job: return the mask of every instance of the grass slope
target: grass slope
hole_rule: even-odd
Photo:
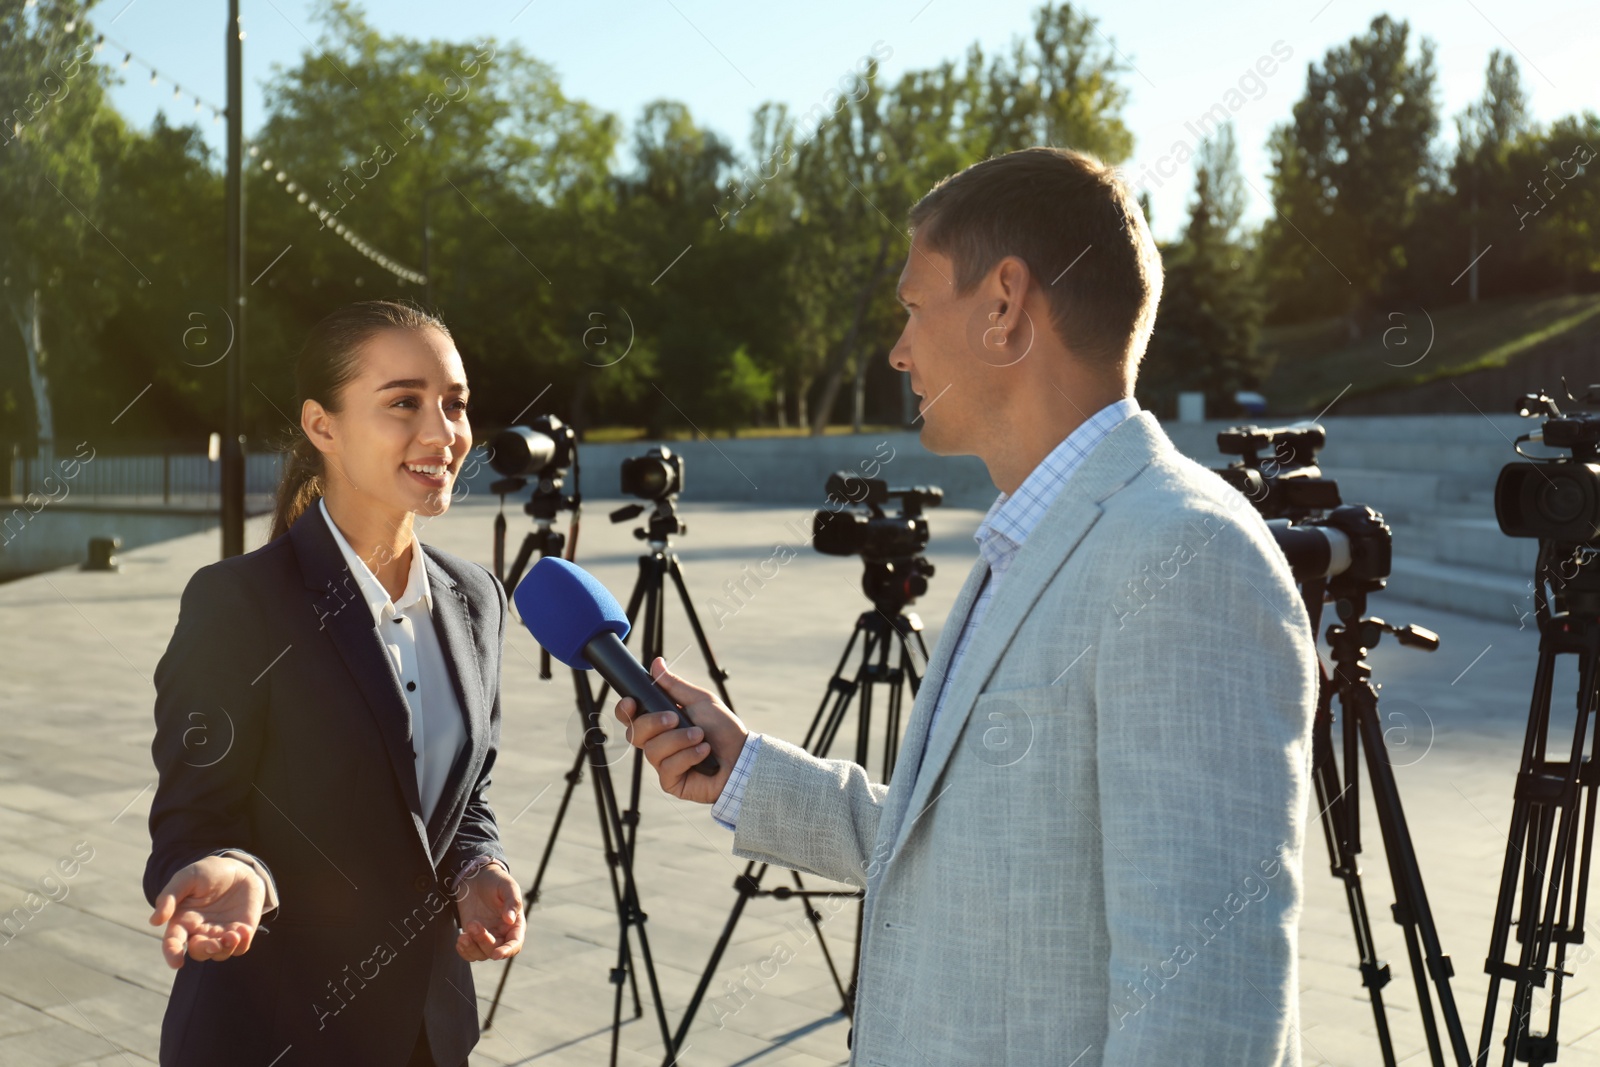
[[[1416,306],[1389,314],[1387,327],[1351,342],[1342,319],[1267,328],[1261,336],[1261,349],[1274,358],[1273,370],[1262,387],[1274,413],[1317,412],[1341,394],[1354,396],[1413,386],[1512,363],[1550,342],[1600,336],[1600,293],[1508,298],[1429,311]]]

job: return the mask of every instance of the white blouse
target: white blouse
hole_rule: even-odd
[[[396,602],[368,566],[351,547],[319,498],[318,506],[361,589],[409,705],[416,771],[424,821],[430,821],[450,771],[467,740],[463,716],[431,613],[433,604],[420,540],[412,533],[411,560],[406,587]]]

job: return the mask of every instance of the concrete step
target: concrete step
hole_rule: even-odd
[[[1537,542],[1527,539],[1506,537],[1493,518],[1432,516],[1424,519],[1392,523],[1395,550],[1410,557],[1525,578],[1532,574],[1537,552]]]
[[[1367,505],[1382,513],[1392,521],[1426,517],[1435,513],[1441,496],[1441,476],[1433,473],[1323,467],[1323,474],[1338,483],[1341,499],[1347,503]]]
[[[1393,560],[1388,589],[1395,597],[1416,603],[1501,622],[1515,622],[1534,609],[1530,586],[1531,576],[1520,578],[1507,574],[1426,559],[1396,555]]]
[[[1321,454],[1321,461],[1328,466],[1462,475],[1491,486],[1500,469],[1508,462],[1519,461],[1505,441],[1492,433],[1493,440],[1464,444],[1425,439],[1407,442],[1365,439],[1335,440],[1330,437],[1329,445]]]

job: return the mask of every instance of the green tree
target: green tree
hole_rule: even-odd
[[[893,283],[909,243],[903,222],[912,204],[945,176],[995,154],[1046,142],[1089,151],[1114,164],[1131,152],[1132,137],[1120,115],[1127,96],[1118,79],[1125,66],[1092,18],[1068,4],[1048,3],[1035,12],[1032,36],[989,58],[975,44],[962,59],[904,73],[891,87],[881,84],[877,64],[893,53],[876,47],[857,67],[859,91],[839,99],[831,117],[816,128],[789,123],[782,108],[758,112],[753,146],[760,161],[789,161],[757,169],[762,178],[754,192],[741,188],[736,225],[750,225],[770,235],[792,286],[784,309],[789,343],[778,359],[787,390],[794,393],[798,418],[818,435],[833,418],[846,381],[853,377],[853,422],[861,424],[870,374],[898,333],[903,318],[893,299]]]
[[[1572,291],[1580,276],[1600,272],[1600,168],[1595,164],[1600,152],[1600,117],[1591,111],[1556,119],[1547,131],[1522,137],[1511,152],[1511,170],[1516,183],[1515,196],[1505,217],[1516,219],[1511,234],[1521,240],[1529,258],[1543,267],[1549,281]]]
[[[1232,123],[1223,125],[1197,151],[1195,192],[1182,240],[1163,249],[1165,280],[1157,319],[1139,378],[1139,392],[1155,410],[1170,410],[1179,391],[1204,391],[1209,410],[1228,411],[1238,390],[1257,388],[1270,369],[1259,355],[1256,345],[1263,309],[1251,266],[1251,252],[1241,231],[1245,200]]]
[[[0,0],[0,169],[0,286],[15,344],[1,347],[19,352],[23,376],[8,374],[3,401],[10,439],[34,442],[48,462],[57,434],[53,393],[85,367],[95,325],[107,311],[109,291],[96,288],[99,277],[132,277],[139,272],[96,231],[96,220],[103,220],[98,144],[102,138],[115,137],[123,124],[104,99],[105,71],[91,61],[95,47],[84,4],[65,0]],[[32,433],[21,431],[23,421],[32,421]]]
[[[320,12],[320,36],[295,67],[277,71],[267,88],[268,117],[257,140],[249,187],[250,269],[260,271],[285,254],[258,288],[251,321],[252,377],[273,403],[258,412],[260,426],[293,424],[291,358],[310,323],[337,304],[377,296],[424,297],[420,287],[394,276],[339,236],[343,228],[412,269],[421,265],[424,201],[432,214],[430,266],[437,307],[453,331],[470,370],[483,425],[513,418],[549,385],[544,411],[580,409],[592,382],[622,383],[649,363],[636,352],[612,368],[598,367],[610,358],[585,351],[583,339],[613,261],[601,227],[615,216],[608,166],[620,132],[616,119],[562,93],[553,69],[518,46],[490,39],[465,43],[380,34],[349,0],[336,0]]]
[[[176,438],[193,451],[204,447],[207,434],[219,430],[230,329],[224,318],[225,282],[223,263],[224,186],[217,164],[198,126],[174,126],[159,112],[148,132],[123,129],[101,138],[97,152],[103,180],[101,200],[105,235],[139,264],[137,275],[117,258],[102,283],[116,301],[92,338],[95,372],[73,380],[72,407],[95,425],[106,426],[115,417],[117,432],[144,447]]]
[[[1456,118],[1458,145],[1450,176],[1469,235],[1467,252],[1469,265],[1468,300],[1478,302],[1480,289],[1480,251],[1486,222],[1493,233],[1488,243],[1495,244],[1494,237],[1505,238],[1509,226],[1502,212],[1486,212],[1485,204],[1505,202],[1510,184],[1508,156],[1513,144],[1530,129],[1526,98],[1521,86],[1519,70],[1511,54],[1495,48],[1488,61],[1483,95]]]
[[[757,295],[771,266],[764,265],[749,234],[725,228],[712,209],[734,157],[731,147],[716,134],[699,126],[682,103],[660,100],[646,105],[634,130],[635,172],[616,182],[634,267],[624,287],[633,313],[653,350],[656,371],[642,397],[647,430],[654,436],[668,426],[733,429],[759,417],[771,395],[772,381],[742,342],[761,333],[759,318],[767,312]]]
[[[1304,95],[1294,106],[1292,121],[1276,128],[1269,141],[1275,216],[1264,228],[1263,253],[1274,313],[1279,319],[1334,312],[1347,315],[1352,333],[1360,333],[1377,297],[1403,267],[1419,195],[1441,183],[1430,147],[1438,127],[1434,90],[1434,44],[1425,36],[1413,56],[1408,23],[1379,15],[1366,33],[1328,51],[1321,65],[1310,65]]]

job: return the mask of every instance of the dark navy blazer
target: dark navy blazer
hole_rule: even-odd
[[[152,849],[143,880],[150,904],[180,868],[219,849],[238,848],[260,857],[275,878],[281,907],[265,917],[249,952],[221,962],[187,959],[176,975],[159,1042],[162,1067],[306,1067],[325,1064],[405,1067],[424,1021],[436,1063],[463,1064],[479,1036],[471,966],[456,954],[455,873],[481,854],[504,859],[493,813],[485,799],[500,737],[500,661],[508,614],[506,592],[481,565],[423,545],[435,625],[465,721],[467,739],[430,821],[423,820],[413,756],[409,708],[371,612],[318,508],[312,506],[282,536],[254,551],[200,568],[184,589],[177,627],[156,671],[154,760],[160,776],[150,815]]]

